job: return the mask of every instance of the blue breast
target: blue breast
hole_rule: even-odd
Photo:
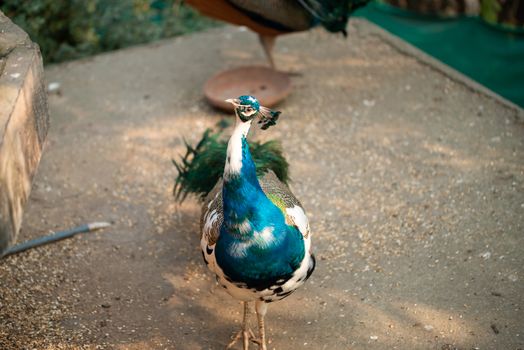
[[[223,191],[223,200],[224,222],[215,249],[215,255],[217,263],[230,281],[246,285],[250,288],[261,290],[274,286],[279,280],[288,280],[299,267],[305,255],[303,237],[296,227],[287,225],[282,211],[269,200],[262,190],[256,176],[256,170],[247,146],[247,142],[243,139],[243,156],[241,173],[224,182]]]

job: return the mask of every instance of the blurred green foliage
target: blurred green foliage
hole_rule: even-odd
[[[493,24],[497,23],[498,19],[498,14],[501,9],[501,7],[500,3],[496,0],[482,0],[481,3],[481,12],[483,19],[492,24]]]
[[[78,58],[102,52],[173,36],[196,31],[218,25],[213,21],[201,16],[193,9],[182,4],[180,0],[2,0],[0,4],[0,10],[28,33],[32,40],[39,44],[46,63],[57,62]]]
[[[520,33],[524,33],[524,0],[481,0],[481,17],[488,23],[504,29]]]

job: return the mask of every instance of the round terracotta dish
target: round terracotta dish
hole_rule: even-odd
[[[225,102],[226,99],[233,98],[243,95],[252,95],[256,97],[263,106],[269,107],[273,106],[288,96],[291,91],[291,82],[289,77],[286,73],[280,72],[264,66],[244,66],[220,72],[208,80],[204,87],[204,95],[211,105],[226,111],[233,111],[232,104]]]

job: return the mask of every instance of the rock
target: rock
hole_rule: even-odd
[[[24,46],[31,43],[30,42],[28,35],[21,29],[12,22],[0,11],[0,58],[7,56],[13,49],[19,46]]]

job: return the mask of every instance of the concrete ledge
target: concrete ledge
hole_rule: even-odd
[[[42,59],[38,46],[30,41],[29,37],[0,12],[0,255],[11,245],[15,242],[17,234],[21,226],[24,206],[30,193],[33,177],[38,166],[49,125],[49,120],[47,100],[44,83]]]

